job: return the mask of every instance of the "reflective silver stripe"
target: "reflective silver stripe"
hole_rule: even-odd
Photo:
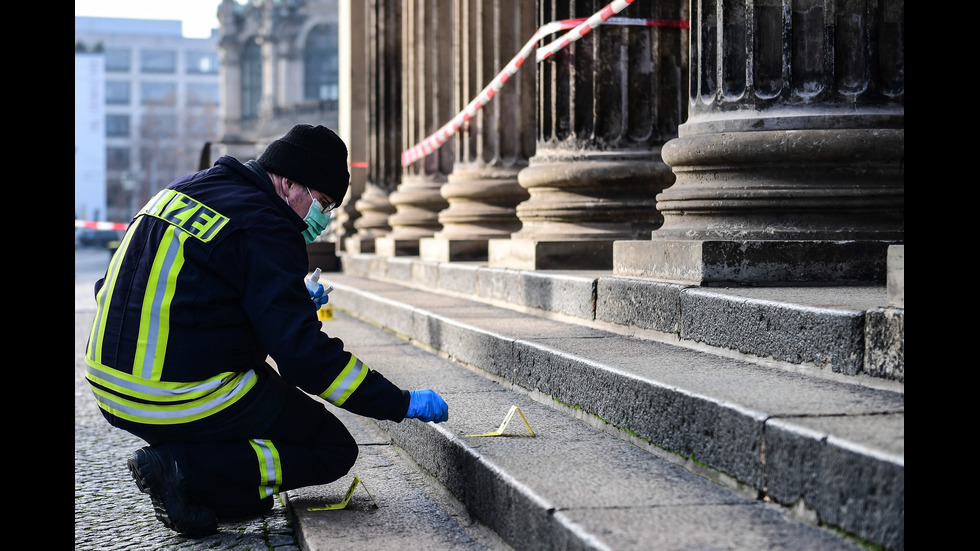
[[[135,403],[121,397],[117,399],[106,392],[93,388],[96,399],[104,409],[110,410],[114,415],[135,420],[143,419],[152,420],[168,420],[172,421],[192,417],[200,417],[209,412],[220,409],[229,403],[237,400],[250,385],[255,376],[254,371],[250,370],[232,387],[225,392],[201,403],[195,405],[183,404],[164,405]]]
[[[339,376],[321,396],[334,405],[341,406],[346,400],[357,388],[366,375],[368,370],[367,366],[359,359],[352,355],[351,360]]]
[[[260,474],[260,484],[259,488],[260,500],[278,493],[280,483],[278,465],[280,461],[278,452],[271,441],[263,439],[253,439],[250,443],[255,451],[258,459]]]
[[[139,219],[133,221],[123,238],[119,248],[110,260],[106,278],[103,286],[96,296],[98,308],[90,335],[87,358],[94,361],[101,361],[101,354],[102,334],[105,321],[108,315],[108,306],[111,299],[116,277],[124,255],[128,247],[136,228],[139,224]]]
[[[117,386],[125,389],[130,396],[149,395],[153,396],[181,398],[185,395],[197,393],[204,395],[224,386],[231,377],[226,376],[196,383],[181,384],[177,386],[163,387],[150,381],[145,382],[129,377],[113,369],[87,364],[86,372],[101,384],[109,386]],[[254,370],[248,370],[244,379],[254,377]]]
[[[141,334],[145,336],[146,341],[142,351],[142,363],[139,375],[146,379],[154,379],[154,368],[159,361],[158,354],[163,355],[166,350],[158,350],[162,339],[166,343],[166,338],[161,339],[160,331],[161,313],[165,311],[163,304],[170,288],[175,282],[177,274],[171,274],[175,264],[175,260],[180,256],[181,260],[178,264],[178,270],[183,264],[180,248],[184,245],[180,235],[183,231],[178,227],[172,225],[172,237],[169,241],[162,265],[156,271],[157,277],[153,291],[147,327],[141,329]],[[166,307],[166,311],[169,312],[169,303]]]

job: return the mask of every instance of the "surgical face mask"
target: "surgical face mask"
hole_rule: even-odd
[[[329,221],[329,215],[324,213],[322,207],[318,201],[314,198],[309,210],[304,220],[307,225],[307,229],[303,231],[304,238],[307,244],[313,242],[323,231],[326,228]]]

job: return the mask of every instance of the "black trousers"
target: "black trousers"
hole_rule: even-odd
[[[119,426],[148,442],[153,449],[169,452],[182,472],[193,500],[214,510],[219,518],[241,518],[263,513],[272,507],[275,494],[281,491],[329,483],[347,475],[359,454],[355,440],[340,420],[326,409],[325,404],[297,389],[286,385],[276,374],[266,373],[264,394],[275,393],[283,405],[274,419],[269,419],[268,410],[256,408],[233,412],[186,425],[156,426],[127,424]]]

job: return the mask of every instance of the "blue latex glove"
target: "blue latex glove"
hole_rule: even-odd
[[[308,286],[308,290],[311,294],[311,298],[316,304],[318,309],[329,302],[329,294],[325,290],[322,284],[317,283],[317,290],[310,289]]]
[[[431,389],[423,389],[409,391],[411,397],[409,406],[406,414],[406,418],[416,418],[425,422],[433,421],[438,423],[448,421],[448,406],[441,396]]]

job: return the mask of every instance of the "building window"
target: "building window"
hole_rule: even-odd
[[[186,60],[187,72],[193,74],[218,74],[218,56],[217,52],[198,51],[188,51],[186,54]]]
[[[108,114],[106,117],[106,137],[129,137],[130,135],[129,115],[123,114]]]
[[[336,26],[331,23],[314,27],[307,37],[304,53],[304,100],[337,100],[339,96],[338,83],[338,35]]]
[[[184,130],[189,138],[203,138],[202,141],[212,138],[218,134],[219,130],[218,120],[216,116],[203,115],[189,118],[186,122]]]
[[[174,138],[177,134],[177,119],[175,114],[149,114],[143,116],[141,123],[140,134],[142,138],[149,139]]]
[[[261,99],[262,87],[262,61],[261,48],[256,39],[253,38],[245,45],[242,56],[241,87],[241,106],[243,119],[254,119],[258,117],[258,112]]]
[[[219,102],[219,85],[216,83],[187,83],[187,105],[211,105],[216,106]]]
[[[106,80],[106,103],[114,105],[126,105],[130,103],[130,83],[127,81],[118,81]]]
[[[107,169],[115,171],[122,171],[129,170],[131,157],[129,148],[125,147],[108,147],[106,151]]]
[[[142,82],[140,85],[141,103],[145,105],[176,105],[176,84],[171,82]]]
[[[140,71],[146,73],[174,73],[176,70],[176,52],[169,50],[148,50],[140,50]]]
[[[121,49],[107,48],[105,51],[105,68],[107,72],[129,72],[131,63],[130,60],[130,49]]]

